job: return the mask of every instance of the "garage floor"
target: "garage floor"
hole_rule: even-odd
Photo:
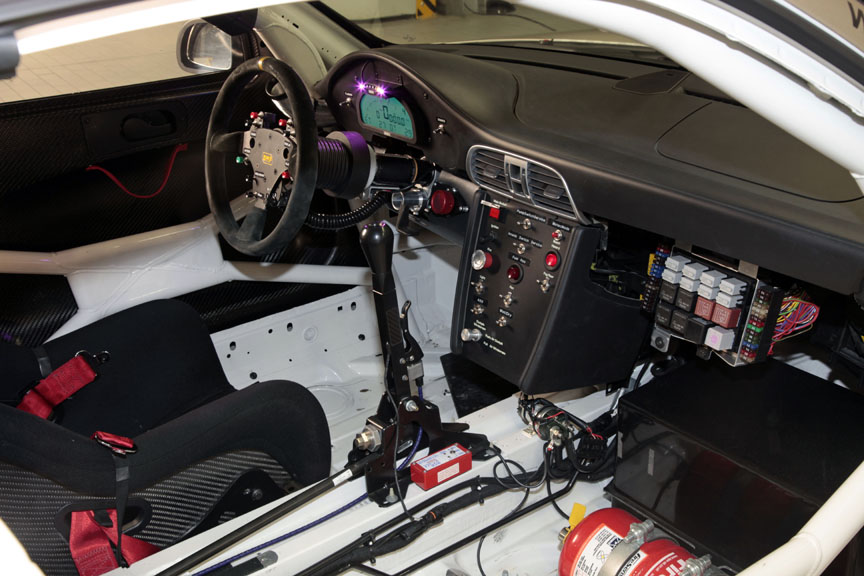
[[[174,78],[187,75],[177,64],[176,53],[177,36],[184,23],[181,22],[67,46],[23,56],[14,79],[0,81],[0,102],[11,102]]]

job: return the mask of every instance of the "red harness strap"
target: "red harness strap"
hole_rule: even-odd
[[[46,419],[50,417],[55,407],[95,379],[97,374],[87,361],[83,355],[77,355],[59,367],[42,380],[25,395],[17,408]]]
[[[69,541],[70,551],[80,576],[98,576],[119,567],[112,545],[117,543],[117,514],[115,509],[106,510],[113,526],[106,527],[96,522],[94,511],[72,511]],[[122,550],[123,557],[128,565],[159,551],[158,547],[140,539],[124,535]]]

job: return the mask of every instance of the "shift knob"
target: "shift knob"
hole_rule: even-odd
[[[368,262],[373,275],[373,284],[376,289],[383,288],[384,281],[391,271],[392,263],[394,235],[392,231],[385,222],[366,225],[361,232],[360,237],[361,248]]]

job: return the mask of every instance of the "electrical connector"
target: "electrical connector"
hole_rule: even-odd
[[[710,320],[712,316],[715,303],[712,301],[700,296],[697,300],[695,308],[695,314],[698,316],[707,320]]]
[[[680,281],[680,288],[689,292],[693,292],[695,293],[698,289],[700,282],[697,280],[685,277],[682,277]]]
[[[679,254],[674,256],[667,258],[665,265],[667,269],[671,270],[674,272],[679,272],[683,271],[684,266],[691,262],[691,259]]]
[[[589,435],[581,439],[576,450],[577,459],[590,462],[604,457],[607,447],[607,443],[606,439]]]
[[[718,288],[723,279],[728,275],[718,270],[707,270],[701,274],[700,279],[701,284],[706,285],[712,288]]]
[[[721,281],[719,288],[721,292],[731,295],[742,294],[748,284],[744,281],[736,278],[726,278]]]
[[[704,271],[708,270],[708,267],[704,265],[697,262],[687,264],[682,271],[683,276],[696,280],[698,280]]]
[[[722,291],[722,287],[721,290],[717,295],[716,300],[717,304],[724,306],[727,308],[733,308],[737,307],[741,303],[743,296],[741,295],[731,295]]]
[[[719,291],[719,287],[712,288],[704,284],[700,284],[698,291],[698,295],[708,300],[715,300]]]
[[[735,333],[733,330],[715,326],[708,329],[705,340],[705,344],[714,350],[721,351],[729,350],[732,346],[735,338]]]
[[[666,282],[676,285],[679,284],[682,277],[682,273],[673,271],[668,268],[662,272],[662,279]]]

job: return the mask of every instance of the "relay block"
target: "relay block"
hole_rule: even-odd
[[[672,338],[695,343],[705,358],[714,353],[733,366],[765,361],[771,346],[774,328],[783,298],[783,291],[760,280],[675,247],[658,267],[657,259],[652,260],[651,276],[655,278],[650,298],[656,302],[653,308],[654,326],[651,342],[654,347],[664,351]]]

